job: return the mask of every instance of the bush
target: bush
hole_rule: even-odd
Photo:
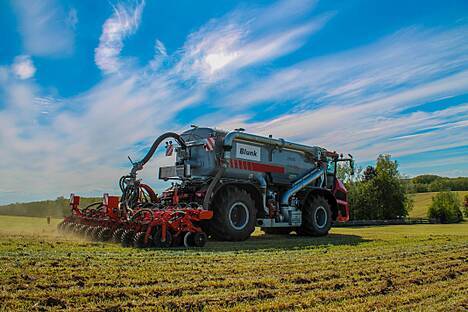
[[[439,223],[446,223],[459,222],[463,219],[460,207],[460,202],[457,194],[449,191],[445,191],[437,194],[432,198],[432,203],[428,211],[428,217],[432,219],[436,219]]]

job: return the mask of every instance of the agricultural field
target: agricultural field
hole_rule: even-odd
[[[121,247],[113,244],[88,242],[72,237],[59,237],[54,229],[59,220],[54,218],[49,226],[44,218],[9,217],[1,216],[0,221],[0,311],[25,310],[31,311],[66,310],[98,311],[149,310],[213,311],[224,310],[303,310],[326,311],[339,310],[354,311],[385,310],[466,311],[468,307],[468,223],[448,225],[414,225],[349,228],[333,228],[330,236],[319,238],[265,235],[258,229],[254,237],[245,242],[233,243],[209,241],[204,249],[192,249],[140,250]]]
[[[438,193],[436,192],[428,192],[426,193],[421,193],[411,194],[410,196],[413,200],[414,205],[413,209],[409,212],[409,217],[416,218],[427,218],[427,211],[432,202],[432,197]],[[455,191],[459,197],[462,203],[464,196],[468,194],[468,191]]]

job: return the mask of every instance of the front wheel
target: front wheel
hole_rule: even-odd
[[[304,235],[317,236],[322,236],[327,235],[331,227],[332,221],[332,214],[329,202],[324,197],[320,196],[310,196],[306,201],[303,207],[302,212],[302,222],[301,227],[297,230],[298,234]]]
[[[248,239],[255,228],[256,218],[256,213],[255,202],[246,190],[233,186],[227,186],[216,195],[212,208],[214,213],[213,218],[208,223],[208,231],[215,239],[229,241],[242,241]]]

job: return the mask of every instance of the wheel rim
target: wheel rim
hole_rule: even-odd
[[[327,213],[326,209],[322,206],[319,206],[315,211],[315,218],[316,224],[318,228],[323,228],[326,226],[327,222]]]
[[[240,202],[235,202],[231,207],[229,211],[229,220],[230,224],[233,228],[237,230],[241,230],[245,228],[249,221],[249,212],[248,208],[244,203]]]

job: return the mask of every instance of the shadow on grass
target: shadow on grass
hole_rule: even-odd
[[[312,237],[293,235],[277,235],[265,234],[263,235],[255,235],[245,241],[239,242],[224,242],[212,240],[210,239],[204,248],[197,249],[197,251],[238,251],[261,250],[293,250],[318,248],[322,247],[331,246],[356,245],[370,241],[357,235],[335,234],[331,234],[321,237]]]

